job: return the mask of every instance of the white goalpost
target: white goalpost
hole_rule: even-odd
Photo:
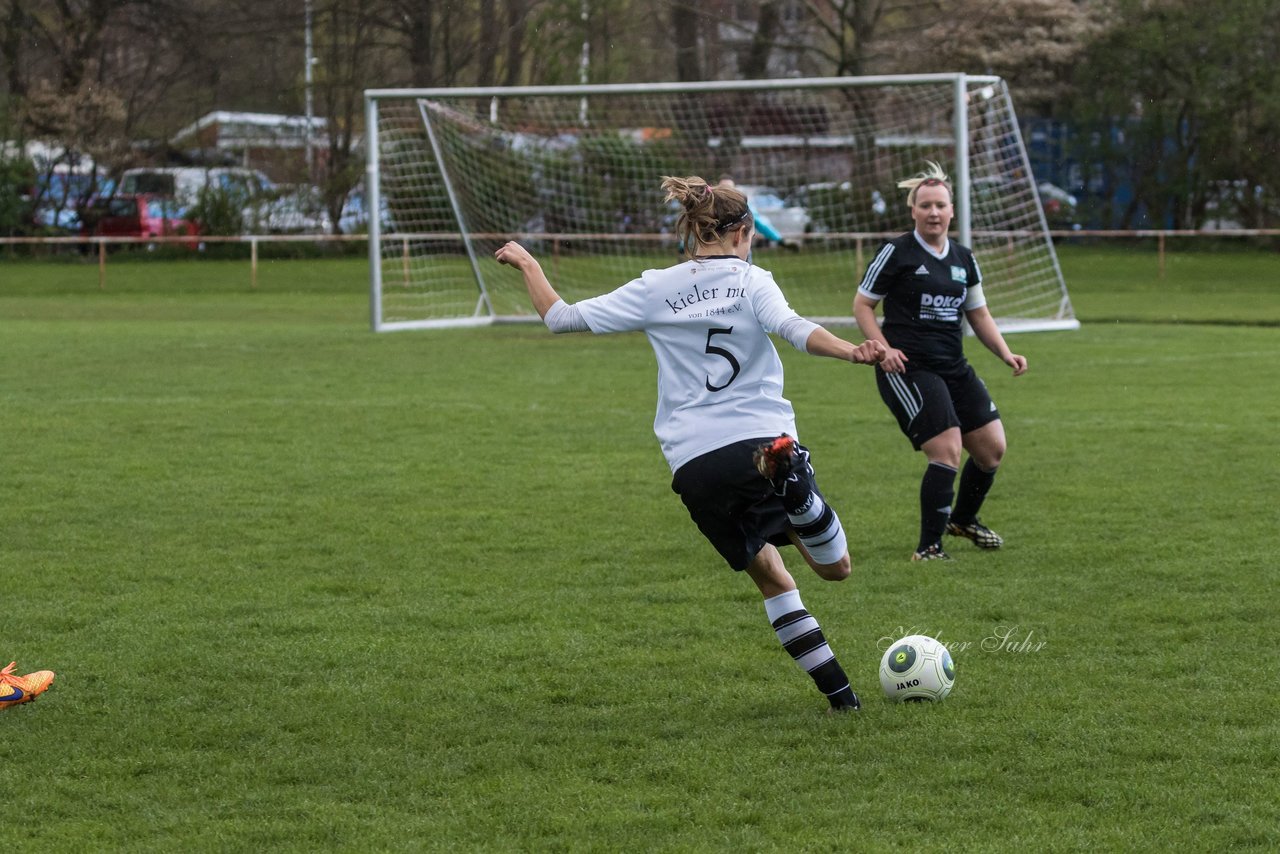
[[[372,328],[377,331],[536,320],[518,273],[493,261],[493,252],[508,239],[521,240],[538,256],[557,290],[570,302],[609,291],[648,268],[669,266],[683,258],[673,232],[675,212],[663,204],[659,184],[663,175],[731,176],[782,239],[757,239],[753,261],[773,271],[797,312],[825,323],[852,323],[850,304],[862,273],[884,237],[907,231],[910,221],[897,181],[921,171],[928,159],[941,163],[956,183],[955,238],[976,250],[991,310],[1005,331],[1077,329],[1007,86],[999,77],[931,74],[732,82],[387,90],[365,91]]]

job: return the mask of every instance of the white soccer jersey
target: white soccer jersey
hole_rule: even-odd
[[[672,471],[699,455],[743,439],[776,436],[784,432],[796,436],[794,409],[783,395],[783,368],[768,332],[777,332],[783,322],[797,317],[769,272],[734,257],[718,257],[701,261],[688,261],[666,269],[645,271],[640,277],[605,295],[574,303],[594,334],[645,331],[658,362],[658,400],[654,429]]]

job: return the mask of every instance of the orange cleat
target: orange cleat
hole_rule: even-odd
[[[44,670],[21,676],[14,674],[17,662],[12,662],[0,672],[0,709],[30,701],[48,689],[56,677],[53,671]]]
[[[785,433],[769,442],[761,445],[753,453],[753,461],[759,473],[773,484],[779,490],[799,463],[797,443],[794,438]]]

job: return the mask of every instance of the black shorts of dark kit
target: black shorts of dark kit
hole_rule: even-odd
[[[876,378],[880,396],[896,418],[901,429],[917,451],[927,441],[953,427],[959,427],[962,434],[968,433],[1000,418],[985,385],[970,366],[966,364],[962,371],[948,375],[941,375],[925,370],[908,370],[903,374],[888,374],[877,366]]]
[[[792,544],[787,534],[790,524],[780,499],[774,493],[772,485],[757,471],[752,455],[759,446],[777,437],[770,436],[736,442],[692,459],[674,472],[672,488],[680,497],[696,526],[735,572],[744,570],[767,542],[779,547]]]

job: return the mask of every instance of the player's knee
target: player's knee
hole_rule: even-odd
[[[937,463],[948,466],[953,469],[959,469],[962,455],[959,445],[954,448],[948,447],[937,448],[927,456],[930,463]]]
[[[983,471],[990,472],[994,472],[1001,464],[1006,450],[1006,446],[1003,442],[983,449],[979,454],[973,455],[974,461]]]
[[[847,554],[834,564],[823,564],[815,565],[814,568],[818,575],[825,580],[834,581],[842,581],[849,577],[851,573],[851,563]]]
[[[958,431],[949,431],[929,441],[922,448],[929,462],[936,462],[958,470],[964,448]]]

